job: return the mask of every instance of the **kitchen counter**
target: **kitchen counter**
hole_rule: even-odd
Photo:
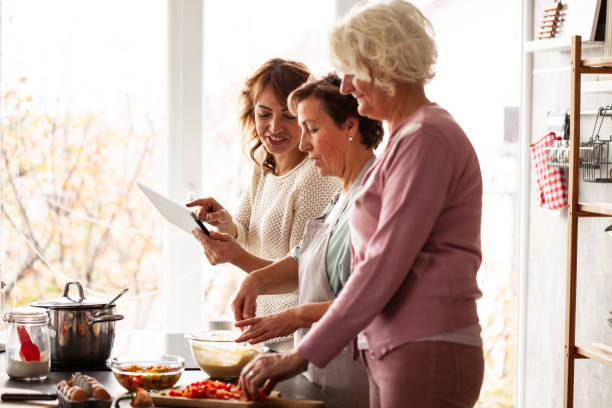
[[[186,368],[176,386],[185,386],[193,382],[202,380],[207,378],[206,374],[198,368],[191,356],[188,344],[182,334],[138,331],[117,333],[112,355],[139,354],[173,354],[183,356],[186,360]],[[72,371],[52,371],[46,381],[42,383],[30,383],[10,379],[6,373],[4,353],[0,353],[0,392],[9,389],[13,392],[17,389],[27,391],[52,392],[52,386],[56,384],[61,380],[70,378]],[[298,375],[277,385],[275,389],[285,397],[326,401],[326,397],[319,387],[313,384],[302,375]],[[79,371],[95,378],[106,387],[114,398],[123,394],[127,391],[119,385],[110,371],[89,371],[84,369]],[[1,407],[50,406],[49,404],[41,401],[40,403],[30,402],[26,405],[22,403],[0,403]],[[327,401],[326,408],[338,408]],[[130,407],[126,401],[121,407]]]

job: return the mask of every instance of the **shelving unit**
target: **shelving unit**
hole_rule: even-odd
[[[598,361],[607,365],[612,365],[612,354],[609,353],[598,348],[592,346],[588,347],[582,347],[578,346],[577,351],[583,358],[587,358],[592,359]]]
[[[557,38],[543,39],[539,40],[527,41],[524,44],[524,52],[532,52],[549,50],[564,51],[571,51],[571,39],[564,37],[559,37]],[[582,44],[583,48],[588,48],[603,47],[603,41],[583,41]]]
[[[578,219],[582,217],[612,217],[612,205],[599,203],[595,204],[583,203],[578,203],[580,158],[580,119],[581,79],[582,74],[612,74],[612,58],[591,58],[582,60],[582,44],[580,36],[573,36],[572,40],[571,57],[571,81],[570,120],[570,141],[568,207],[567,277],[566,286],[565,358],[564,369],[564,408],[573,408],[574,396],[574,371],[576,359],[591,359],[612,366],[612,348],[602,345],[576,346],[575,341],[576,303],[577,263],[577,245]]]
[[[579,203],[577,209],[578,207],[578,217],[612,217],[612,206],[602,204],[588,203]]]

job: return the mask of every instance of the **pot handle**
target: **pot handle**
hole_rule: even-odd
[[[66,284],[64,290],[63,297],[66,297],[72,301],[76,303],[80,303],[84,300],[85,296],[84,295],[84,291],[82,285],[77,281],[71,281],[67,283]],[[79,300],[75,300],[70,297],[69,294],[69,288],[71,284],[75,284],[77,286],[79,294]]]
[[[96,317],[89,317],[87,321],[89,325],[91,325],[95,323],[107,322],[111,322],[118,321],[124,319],[123,315],[116,314],[114,315],[103,315]]]
[[[57,333],[57,329],[55,328],[51,322],[51,318],[50,309],[47,309],[47,315],[49,316],[48,325],[53,331]]]

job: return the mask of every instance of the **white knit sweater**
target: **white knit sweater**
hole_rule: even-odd
[[[292,248],[300,243],[306,223],[309,219],[319,216],[326,207],[334,194],[341,186],[340,179],[333,177],[321,177],[312,162],[307,158],[289,172],[281,176],[276,176],[271,171],[266,172],[258,165],[254,166],[251,182],[241,201],[237,213],[234,218],[238,233],[237,240],[246,250],[258,257],[270,260],[277,260],[288,256]],[[257,301],[257,316],[263,316],[280,312],[297,306],[297,293],[291,294],[260,296]],[[293,347],[292,336],[269,342],[269,346],[278,351],[287,350]]]

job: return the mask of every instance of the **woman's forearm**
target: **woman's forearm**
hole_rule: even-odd
[[[302,305],[295,308],[295,315],[298,321],[299,327],[310,328],[314,322],[315,323],[320,320],[325,313],[334,301],[329,299],[329,301]]]
[[[250,273],[256,270],[261,269],[273,264],[273,261],[266,259],[258,257],[245,250],[242,247],[231,262],[234,265],[241,269],[246,273]]]
[[[252,277],[259,282],[261,289],[260,294],[272,294],[291,293],[297,290],[299,282],[298,277],[298,264],[293,258],[288,256],[261,269],[251,272]]]

